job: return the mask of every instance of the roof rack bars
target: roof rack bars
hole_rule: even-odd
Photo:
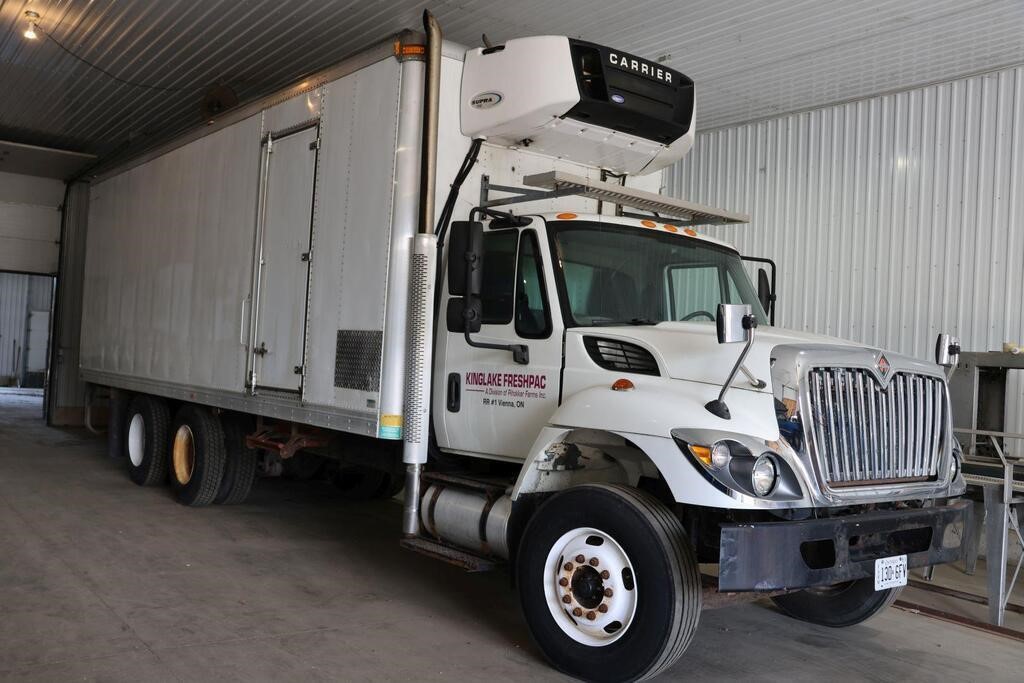
[[[482,176],[480,202],[479,206],[483,208],[552,199],[563,196],[574,195],[604,201],[648,212],[662,218],[673,218],[681,225],[736,224],[750,222],[750,217],[744,214],[724,210],[603,181],[591,180],[584,177],[559,171],[550,171],[523,177],[523,183],[526,187],[505,186],[490,183],[489,176]],[[495,191],[513,196],[495,198],[491,196]],[[645,218],[649,216],[621,213],[627,216]]]

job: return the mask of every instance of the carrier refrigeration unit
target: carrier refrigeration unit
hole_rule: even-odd
[[[619,50],[560,36],[529,37],[471,50],[446,42],[428,15],[425,34],[403,34],[101,175],[92,183],[82,331],[81,376],[112,391],[110,444],[137,485],[169,484],[183,505],[243,502],[257,476],[327,466],[344,495],[363,498],[404,493],[402,545],[474,571],[508,565],[533,639],[556,668],[591,680],[636,680],[661,673],[683,654],[696,629],[705,591],[767,593],[792,616],[837,627],[857,623],[891,603],[911,568],[956,560],[961,548],[946,543],[946,528],[965,519],[959,449],[952,436],[945,373],[949,352],[928,361],[774,326],[774,264],[751,281],[737,249],[694,229],[703,225],[745,223],[747,216],[661,195],[661,172],[694,145],[694,83],[675,69]],[[698,563],[718,563],[717,588],[703,589]]]

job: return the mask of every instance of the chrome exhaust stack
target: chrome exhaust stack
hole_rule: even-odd
[[[403,534],[408,537],[419,536],[421,473],[427,460],[430,428],[431,378],[434,320],[433,310],[436,273],[436,236],[434,232],[434,218],[442,33],[436,18],[428,11],[424,11],[423,19],[427,40],[427,52],[421,147],[421,161],[418,235],[414,237],[411,260],[408,331],[408,349],[405,392],[403,461],[406,467],[403,525]]]

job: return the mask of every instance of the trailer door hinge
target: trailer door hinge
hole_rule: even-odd
[[[311,259],[311,252],[305,252],[301,254],[301,261],[304,262],[309,262]]]
[[[294,374],[300,375],[304,374],[303,373],[304,366],[300,365],[296,365],[298,366],[294,366]]]
[[[309,150],[320,150],[321,140],[319,137],[317,139],[309,143]]]

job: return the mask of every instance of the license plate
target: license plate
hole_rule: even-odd
[[[876,559],[875,564],[875,591],[883,590],[906,585],[908,580],[907,563],[907,555],[904,555]]]

